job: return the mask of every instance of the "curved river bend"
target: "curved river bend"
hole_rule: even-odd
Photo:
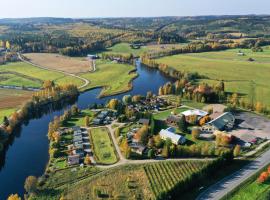
[[[21,127],[21,129],[15,137],[14,141],[8,148],[4,156],[0,157],[0,199],[6,199],[9,194],[13,193],[17,193],[22,197],[24,193],[24,181],[29,175],[40,176],[43,174],[49,157],[48,152],[48,142],[47,135],[49,122],[53,120],[54,116],[60,115],[64,112],[65,108],[64,108],[59,111],[53,111],[48,114],[43,115],[42,118],[30,120],[28,124]],[[156,94],[160,86],[172,80],[171,78],[167,77],[157,70],[145,67],[140,64],[140,62],[136,62],[138,75],[140,76],[133,81],[133,89],[126,93],[103,98],[101,99],[97,98],[101,90],[100,88],[88,91],[80,95],[76,103],[80,109],[84,109],[93,103],[105,103],[108,99],[115,98],[121,99],[125,94],[135,95],[139,94],[144,96],[149,90]]]

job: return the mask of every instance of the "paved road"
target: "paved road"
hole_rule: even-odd
[[[227,177],[210,187],[205,191],[198,196],[196,200],[216,200],[220,199],[225,196],[228,192],[232,191],[233,189],[253,175],[264,167],[268,165],[270,161],[270,150],[269,150],[256,159],[249,164],[245,166],[241,169],[233,174]]]
[[[45,70],[53,71],[57,72],[70,76],[77,78],[83,81],[85,83],[77,88],[80,89],[81,89],[87,86],[88,84],[89,86],[90,81],[86,79],[81,77],[74,74],[59,70],[55,69],[50,69],[40,65],[36,64],[33,63],[24,59],[21,55],[21,54],[18,53],[18,57],[21,61],[34,66]],[[94,70],[95,72],[95,69]]]

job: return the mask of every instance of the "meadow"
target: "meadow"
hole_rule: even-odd
[[[148,51],[148,48],[146,46],[142,46],[142,47],[138,49],[134,49],[130,47],[130,44],[126,43],[120,43],[118,44],[117,44],[107,49],[108,50],[103,53],[109,52],[109,53],[126,54],[132,54],[136,56],[139,56],[144,53]]]
[[[130,73],[131,71],[135,69],[135,67],[131,65],[121,64],[115,63],[108,61],[97,60],[97,68],[95,72],[91,73],[86,73],[79,75],[82,77],[87,79],[91,82],[90,83],[86,89],[89,89],[99,87],[103,87],[103,89],[100,95],[101,96],[107,96],[119,93],[130,90],[132,86],[132,85],[131,81],[138,75],[135,73]]]
[[[63,198],[70,199],[76,199],[80,200],[87,199],[128,199],[132,200],[141,199],[154,199],[154,196],[152,192],[146,175],[142,167],[132,165],[134,166],[125,166],[115,169],[110,170],[105,173],[103,173],[94,178],[86,180],[81,183],[75,185],[71,188],[65,192],[67,194]]]
[[[187,110],[188,110],[188,108],[182,107],[180,108],[176,108],[175,110],[175,108],[160,112],[156,114],[154,114],[154,119],[157,120],[166,120],[167,117],[171,115],[172,112],[176,112],[174,113],[179,114]]]
[[[90,141],[92,142],[93,150],[95,157],[97,163],[104,164],[112,164],[116,163],[118,159],[116,154],[114,146],[109,135],[108,129],[104,127],[102,128],[93,128],[91,129],[89,134],[90,136]]]
[[[63,124],[66,127],[81,126],[85,126],[85,117],[88,116],[91,123],[92,118],[93,120],[94,115],[93,111],[86,109],[87,110],[82,110],[80,113],[75,116],[73,116]]]
[[[150,44],[142,47],[138,49],[134,49],[130,47],[130,44],[126,43],[119,43],[107,49],[108,50],[103,53],[109,52],[110,53],[122,54],[126,55],[128,54],[132,54],[135,56],[140,56],[145,53],[158,52],[162,51],[166,51],[175,49],[185,46],[183,45],[187,45],[185,43],[181,44],[159,44],[161,45],[155,44]]]
[[[270,194],[270,181],[265,182],[267,183],[259,184],[256,179],[255,181],[251,182],[251,183],[244,186],[240,188],[240,189],[235,195],[234,193],[233,197],[229,199],[232,200],[252,200],[254,199],[267,200],[267,198],[263,196],[267,193]]]
[[[43,69],[21,62],[17,62],[13,63],[9,63],[5,65],[0,65],[0,73],[9,73],[13,74],[17,76],[16,82],[9,82],[14,84],[11,85],[16,85],[20,84],[22,87],[22,83],[26,83],[24,79],[26,79],[23,77],[27,77],[29,79],[34,81],[35,83],[31,82],[27,82],[27,83],[28,84],[23,86],[30,87],[40,87],[42,86],[42,82],[46,80],[51,80],[55,81],[56,84],[66,84],[71,83],[75,84],[79,86],[83,84],[83,83],[80,79],[73,77],[64,75],[64,74]],[[0,83],[1,85],[1,80]]]
[[[45,53],[30,53],[28,54],[24,54],[24,56],[28,58],[32,63],[40,65],[45,67],[49,69],[58,70],[70,73],[78,73],[87,72],[92,70],[89,60],[85,57],[79,57],[75,58],[71,57],[63,56],[59,54]]]
[[[208,77],[208,79],[199,80],[202,82],[206,82],[210,84],[214,84],[223,79],[225,83],[225,90],[232,93],[236,92],[247,97],[250,93],[252,86],[251,87],[253,81],[255,84],[255,99],[270,107],[270,87],[269,89],[270,82],[270,78],[269,74],[270,70],[270,51],[269,47],[265,47],[263,52],[253,52],[247,49],[237,49],[222,51],[201,53],[183,54],[165,57],[157,59],[156,62],[166,64],[180,71],[191,72],[197,72]],[[238,51],[244,52],[245,56],[239,56]],[[250,58],[254,58],[253,62],[247,60]]]

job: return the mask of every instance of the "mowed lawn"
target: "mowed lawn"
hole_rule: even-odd
[[[72,117],[64,123],[64,126],[69,127],[78,126],[82,127],[80,126],[85,126],[85,117],[88,116],[89,116],[89,120],[91,121],[93,119],[94,113],[93,111],[86,109],[87,110],[83,110],[77,115]]]
[[[28,54],[24,54],[31,62],[45,67],[50,69],[54,69],[64,71],[70,73],[78,73],[87,72],[92,70],[92,68],[90,68],[90,61],[86,58],[88,57],[82,57],[76,58],[50,53],[30,53]]]
[[[118,159],[115,153],[115,148],[113,144],[109,135],[108,129],[105,127],[101,127],[103,128],[92,128],[90,131],[90,139],[92,143],[93,147],[93,149],[96,161],[101,164],[112,164],[116,163]]]
[[[43,69],[21,62],[17,62],[13,63],[9,63],[5,65],[0,65],[0,74],[1,72],[8,73],[12,73],[15,74],[16,78],[15,80],[14,76],[9,83],[9,84],[16,85],[20,85],[26,84],[23,86],[32,87],[40,87],[42,86],[42,82],[46,80],[52,80],[56,82],[58,84],[67,84],[71,83],[75,84],[79,86],[83,84],[83,83],[80,79],[73,77],[64,75],[64,74]],[[2,74],[2,78],[10,76],[9,74],[8,75]],[[25,79],[27,79],[28,80],[26,83]],[[30,80],[33,82],[28,81]]]
[[[229,199],[232,200],[249,200],[260,199],[264,199],[266,200],[266,198],[262,198],[262,197],[265,193],[270,191],[270,181],[265,182],[267,183],[261,184],[259,184],[256,180],[252,182],[251,183],[246,185],[242,187],[241,188],[238,192],[234,194],[232,198]]]
[[[180,107],[182,108],[171,109],[164,111],[162,111],[156,114],[154,114],[154,119],[157,120],[166,120],[167,117],[170,116],[173,111],[175,111],[177,115],[178,114],[179,114],[189,109],[185,107]]]
[[[265,47],[264,52],[255,53],[250,50],[243,49],[240,51],[245,52],[246,56],[238,56],[239,49],[215,52],[198,53],[188,54],[182,54],[171,56],[161,58],[156,60],[159,63],[164,63],[180,71],[197,72],[208,77],[210,79],[201,80],[204,82],[208,82],[209,84],[213,84],[217,83],[217,80],[224,80],[225,82],[226,91],[231,92],[236,92],[240,93],[244,95],[249,95],[251,88],[251,81],[254,81],[256,84],[256,100],[262,102],[269,107],[270,107],[270,60],[270,52],[269,47]],[[247,61],[250,57],[256,60],[253,62]]]
[[[112,63],[114,62],[98,60],[97,63],[97,68],[95,72],[82,74],[80,75],[90,81],[90,83],[87,89],[89,89],[97,87],[103,87],[103,89],[101,93],[101,96],[106,96],[119,93],[122,92],[127,91],[132,88],[131,87],[131,81],[138,75],[135,73],[128,73],[131,71],[135,69],[135,67],[131,65]]]

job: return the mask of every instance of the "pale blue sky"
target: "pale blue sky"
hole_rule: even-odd
[[[35,17],[71,17],[75,18],[86,17],[135,17],[139,16],[143,17],[156,16],[186,16],[203,15],[244,14],[270,14],[270,0],[0,0],[1,6],[0,18]]]

